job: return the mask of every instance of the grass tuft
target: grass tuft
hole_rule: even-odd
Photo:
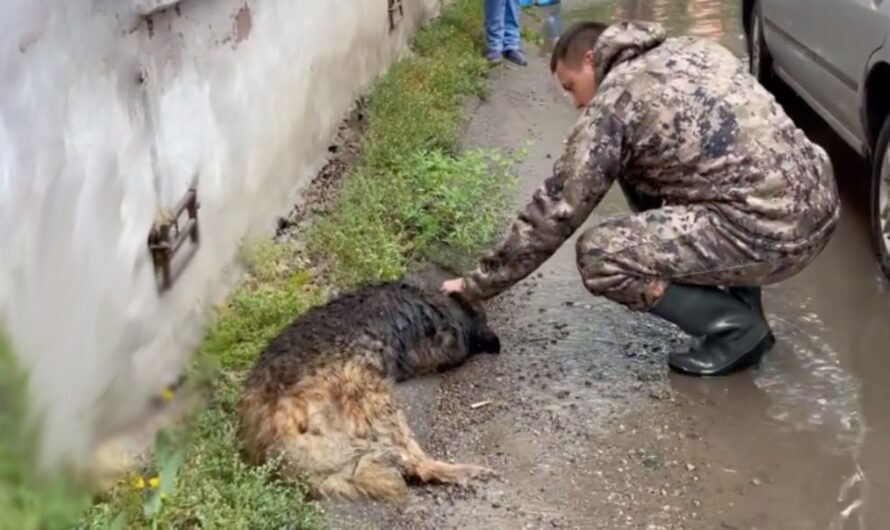
[[[362,160],[348,175],[329,215],[317,223],[309,238],[309,250],[316,261],[329,263],[333,281],[348,286],[373,280],[397,278],[415,261],[446,258],[443,248],[465,256],[476,252],[493,239],[508,205],[505,187],[512,181],[509,171],[512,161],[496,152],[480,150],[459,153],[457,148],[462,114],[462,104],[467,96],[485,97],[487,86],[484,78],[488,69],[478,37],[482,33],[481,7],[477,0],[460,0],[451,5],[435,23],[419,31],[413,43],[414,55],[396,64],[368,97],[368,129],[361,152]]]

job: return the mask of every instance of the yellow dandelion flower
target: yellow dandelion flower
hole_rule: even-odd
[[[149,485],[152,489],[156,489],[159,485],[159,478],[157,477],[153,477],[149,479]]]
[[[162,400],[166,401],[170,401],[174,398],[175,394],[174,390],[169,387],[166,387],[161,391],[160,396]]]
[[[134,489],[140,490],[145,488],[145,482],[143,477],[141,476],[136,476],[133,480],[133,485]]]

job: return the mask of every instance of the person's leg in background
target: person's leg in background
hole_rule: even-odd
[[[484,0],[483,8],[484,10],[484,27],[486,46],[486,58],[492,62],[500,62],[504,49],[505,20],[506,4],[511,0]]]
[[[527,61],[520,47],[521,38],[520,31],[520,13],[519,0],[505,0],[503,53],[506,59],[520,65],[525,66]]]

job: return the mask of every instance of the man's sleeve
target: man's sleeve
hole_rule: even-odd
[[[555,164],[553,173],[534,194],[532,200],[514,223],[508,235],[500,245],[485,255],[476,269],[464,277],[466,295],[476,299],[486,299],[500,294],[533,272],[545,261],[579,228],[605,195],[624,166],[626,125],[616,112],[601,105],[589,108],[569,137],[565,153]]]

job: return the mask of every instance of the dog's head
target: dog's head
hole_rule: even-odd
[[[449,298],[456,303],[464,315],[467,328],[468,338],[469,354],[475,354],[480,353],[499,354],[501,346],[499,338],[491,329],[488,325],[487,316],[481,304],[469,300],[461,294],[457,293],[449,294]]]
[[[486,353],[496,354],[500,353],[500,342],[498,336],[488,327],[487,316],[481,304],[470,300],[460,294],[452,294],[447,296],[460,313],[460,319],[468,340],[469,354]],[[457,277],[458,273],[441,265],[429,265],[409,275],[405,278],[406,283],[416,286],[427,292],[432,293],[436,296],[441,296],[440,291],[441,286],[444,281]]]

